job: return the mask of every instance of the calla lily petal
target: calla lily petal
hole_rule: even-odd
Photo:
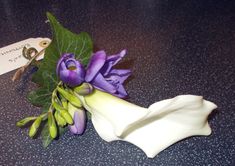
[[[92,115],[95,115],[102,116],[109,120],[109,121],[112,125],[114,129],[114,133],[119,136],[122,135],[125,130],[131,126],[135,122],[142,118],[146,115],[146,109],[142,107],[139,107],[133,104],[119,98],[107,93],[103,92],[99,90],[95,89],[92,94],[88,95],[84,97],[78,95],[78,96],[83,103],[83,105],[86,109],[86,110],[90,111]]]
[[[207,121],[207,118],[211,111],[217,107],[214,103],[204,100],[201,96],[187,95],[181,95],[174,98],[160,101],[153,104],[148,108],[144,108],[127,102],[123,100],[101,91],[95,89],[95,92],[87,96],[78,96],[87,110],[92,113],[92,122],[99,136],[108,142],[117,140],[121,140],[129,142],[137,146],[143,150],[148,157],[152,158],[166,148],[184,138],[196,135],[208,135],[212,132]]]

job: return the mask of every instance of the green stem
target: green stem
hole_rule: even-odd
[[[48,118],[48,114],[46,113],[42,114],[39,116],[43,119],[41,120],[46,120]]]

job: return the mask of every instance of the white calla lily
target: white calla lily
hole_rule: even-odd
[[[201,96],[187,95],[181,95],[174,98],[160,101],[153,104],[148,108],[144,108],[133,104],[104,92],[96,90],[92,94],[85,96],[78,96],[87,110],[92,114],[92,122],[97,132],[101,138],[108,142],[117,140],[121,140],[129,142],[137,146],[143,150],[149,158],[153,158],[160,152],[171,145],[184,138],[195,135],[208,135],[212,132],[207,122],[207,118],[211,111],[217,107],[214,103],[204,100]]]

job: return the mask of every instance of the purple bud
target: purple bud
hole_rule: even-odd
[[[64,83],[72,87],[73,87],[80,85],[83,81],[84,83],[85,72],[84,68],[80,62],[75,59],[75,55],[74,54],[66,53],[67,54],[63,54],[57,64],[57,67],[56,72],[60,80]]]
[[[78,109],[75,112],[74,110],[74,114],[73,118],[74,124],[69,126],[70,131],[74,134],[82,134],[84,132],[86,125],[86,115],[84,110]]]
[[[73,125],[69,125],[69,127],[70,131],[74,134],[82,134],[84,132],[86,125],[86,114],[84,110],[82,109],[80,109],[74,106],[70,103],[68,103],[68,111],[73,118],[73,123],[74,121]]]

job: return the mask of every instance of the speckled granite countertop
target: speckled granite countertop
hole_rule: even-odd
[[[136,147],[125,142],[118,142],[107,143],[98,136],[90,122],[84,136],[78,137],[67,133],[44,150],[40,139],[31,140],[27,135],[27,129],[20,129],[15,126],[16,121],[26,116],[37,114],[39,109],[31,105],[25,98],[26,94],[36,86],[29,81],[21,81],[17,84],[11,82],[12,72],[0,76],[0,165],[108,165],[190,165],[231,166],[235,164],[235,60],[235,1],[225,1],[221,0],[215,1],[194,0],[180,1],[149,0],[121,1],[100,1],[96,0],[86,1],[53,1],[49,2],[43,1],[2,1],[0,3],[0,32],[1,36],[0,47],[31,37],[51,37],[49,25],[45,23],[46,18],[45,12],[50,11],[59,19],[62,24],[75,32],[86,31],[90,33],[97,47],[106,50],[109,54],[116,53],[126,47],[129,53],[122,64],[132,68],[134,79],[130,79],[126,86],[130,96],[130,101],[146,107],[156,101],[173,97],[180,94],[189,94],[202,95],[208,100],[215,102],[219,106],[208,119],[213,131],[212,135],[208,137],[192,137],[176,144],[163,151],[153,159],[148,159],[142,151]]]

